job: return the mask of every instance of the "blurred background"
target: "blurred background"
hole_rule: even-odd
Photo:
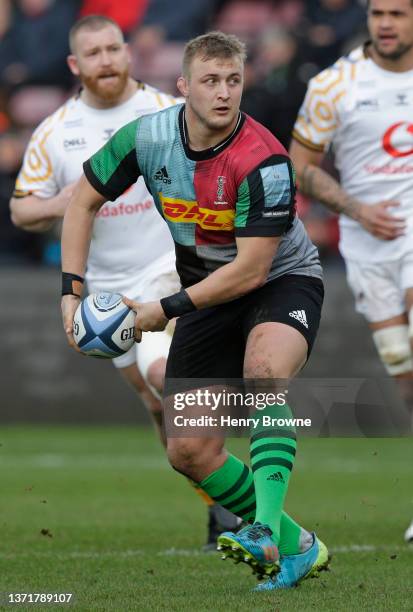
[[[0,0],[0,273],[2,296],[0,311],[3,365],[1,371],[2,392],[0,418],[4,422],[39,420],[63,422],[90,420],[130,422],[145,418],[134,395],[120,380],[110,363],[81,358],[67,349],[61,328],[59,310],[59,245],[56,233],[42,234],[28,233],[15,228],[10,221],[8,204],[25,147],[33,129],[78,89],[66,64],[68,32],[75,20],[88,14],[105,14],[119,23],[132,50],[134,76],[175,95],[184,44],[190,38],[213,28],[236,34],[247,43],[249,56],[246,68],[246,86],[241,108],[268,127],[287,147],[296,115],[302,101],[309,78],[366,39],[365,20],[365,2],[358,0],[199,0],[129,0],[123,3],[116,0]],[[354,313],[353,301],[346,286],[344,268],[337,250],[337,218],[316,202],[298,196],[299,214],[320,251],[325,266],[327,295],[322,328],[316,349],[305,372],[305,376],[374,376],[383,374],[364,321]]]

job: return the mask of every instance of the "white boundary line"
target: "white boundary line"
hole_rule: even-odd
[[[66,552],[62,551],[40,551],[13,553],[0,552],[0,559],[37,558],[56,558],[61,560],[78,559],[123,558],[143,556],[151,553],[142,549],[133,549],[131,550],[107,551],[70,551]],[[378,546],[365,544],[363,545],[353,544],[355,545],[333,547],[329,549],[330,554],[373,553],[391,553],[404,552],[413,553],[413,545],[390,545]],[[154,554],[159,557],[208,557],[208,554],[199,549],[184,549],[171,548],[158,551]]]

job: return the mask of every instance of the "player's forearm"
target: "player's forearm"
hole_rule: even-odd
[[[73,206],[68,208],[64,218],[62,236],[62,271],[73,273],[83,277],[84,275],[89,248],[94,217],[90,211]]]
[[[233,261],[214,272],[204,280],[194,285],[187,289],[188,294],[197,309],[201,309],[229,301],[237,298],[257,288],[262,285],[264,281],[252,272],[242,278],[239,277],[236,267]]]
[[[237,255],[233,261],[219,268],[202,281],[188,288],[187,292],[195,307],[199,309],[230,301],[257,289],[265,283],[273,260],[276,254],[281,237],[245,237],[236,239],[237,247]]]
[[[104,198],[94,190],[84,177],[80,181],[68,206],[64,217],[62,233],[62,271],[82,276],[84,276],[89,249],[94,219],[97,211],[104,202]]]
[[[51,228],[54,223],[62,216],[57,210],[57,197],[45,199],[39,198],[35,196],[29,196],[22,198],[11,198],[10,205],[11,218],[14,225],[27,231],[38,232],[44,232]]]
[[[360,220],[360,213],[362,204],[343,190],[335,179],[324,170],[312,164],[307,164],[297,171],[297,181],[300,191],[304,194],[320,202],[332,211],[339,214],[344,214],[356,220]]]

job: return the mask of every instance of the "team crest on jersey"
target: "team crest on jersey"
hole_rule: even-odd
[[[224,189],[226,181],[226,177],[224,176],[218,176],[217,179],[217,198],[215,202],[213,203],[216,205],[226,205],[227,203],[224,199]]]
[[[216,231],[232,231],[234,226],[234,217],[236,213],[231,209],[216,211],[199,206],[197,202],[174,198],[164,197],[162,193],[159,193],[160,200],[165,218],[174,223],[195,223],[204,229]]]

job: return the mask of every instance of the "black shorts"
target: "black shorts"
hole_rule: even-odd
[[[230,302],[190,313],[178,319],[169,353],[166,369],[166,378],[212,378],[242,378],[244,357],[247,338],[250,332],[256,325],[266,322],[281,322],[297,329],[307,341],[309,356],[318,330],[324,294],[323,284],[320,279],[298,275],[287,275],[275,279],[249,294]]]

